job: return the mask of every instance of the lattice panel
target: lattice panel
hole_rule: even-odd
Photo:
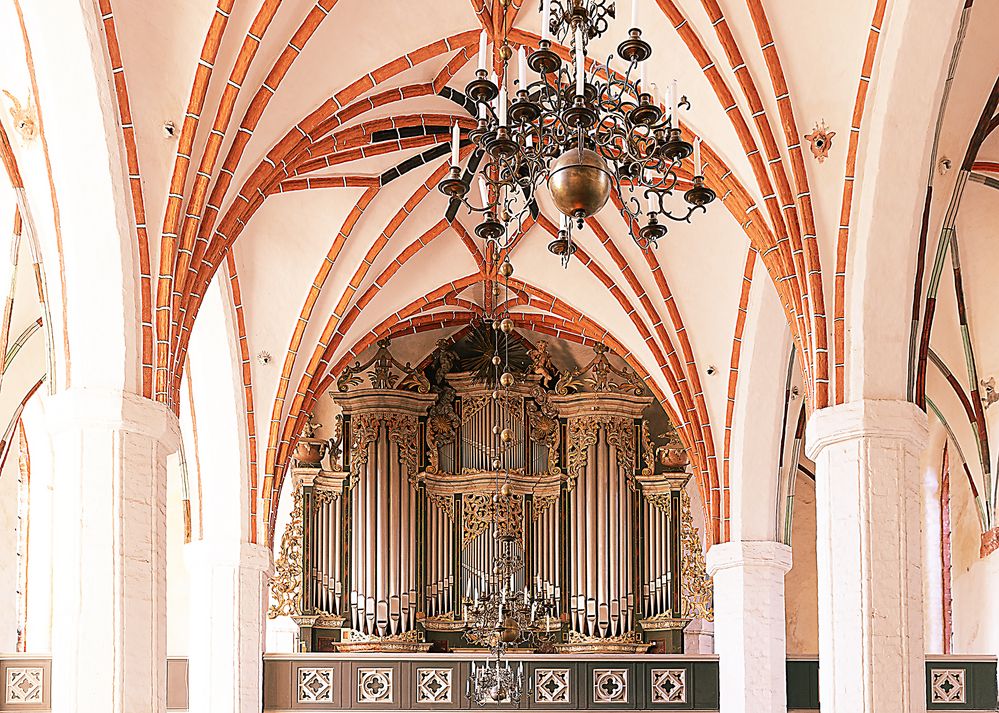
[[[43,701],[43,686],[44,670],[40,667],[8,667],[5,684],[5,702],[9,704],[36,704],[41,705]]]
[[[549,669],[537,668],[535,672],[535,702],[539,704],[567,704],[571,702],[570,695],[571,670],[567,668]]]
[[[436,703],[452,703],[452,668],[439,669],[429,668],[418,668],[416,672],[416,702],[421,704]]]
[[[298,668],[297,699],[299,703],[332,703],[334,691],[334,668]]]
[[[687,703],[686,669],[656,669],[651,672],[651,701],[655,704]]]
[[[359,668],[358,672],[357,691],[357,702],[362,703],[390,703],[394,702],[393,677],[393,669],[381,668]]]
[[[593,702],[601,704],[629,704],[629,678],[627,669],[593,669]]]

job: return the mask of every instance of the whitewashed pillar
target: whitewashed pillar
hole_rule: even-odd
[[[264,650],[266,609],[268,602],[267,583],[272,570],[270,550],[266,547],[247,543],[204,540],[185,545],[185,561],[188,568],[191,591],[189,646],[189,710],[193,713],[260,713],[262,702],[262,655]]]
[[[166,703],[166,458],[177,449],[179,429],[176,416],[160,403],[111,389],[74,387],[45,400],[45,412],[53,448],[53,681],[52,690],[53,710],[81,713],[161,713]]]
[[[706,557],[707,570],[714,580],[714,610],[715,616],[714,643],[719,662],[721,713],[786,713],[786,668],[784,578],[792,563],[791,548],[781,543],[770,541],[734,541],[712,546]]]
[[[817,557],[819,604],[820,699],[825,713],[924,713],[925,693],[921,540],[920,456],[927,439],[927,416],[910,402],[891,400],[860,400],[816,411],[807,422],[806,452],[816,462]]]

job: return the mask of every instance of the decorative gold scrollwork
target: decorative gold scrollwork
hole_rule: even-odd
[[[337,379],[337,389],[341,392],[346,392],[350,387],[359,385],[362,379],[357,375],[370,367],[370,371],[366,374],[373,389],[390,389],[409,390],[425,394],[430,392],[430,382],[421,371],[412,367],[409,362],[401,363],[392,356],[388,348],[391,343],[387,338],[377,342],[378,348],[372,358],[363,364],[358,361],[346,367]]]
[[[643,393],[642,380],[626,365],[622,368],[615,367],[607,357],[608,348],[603,343],[598,343],[593,346],[595,357],[583,367],[561,373],[555,388],[556,393],[563,396],[580,390],[584,385],[588,385],[593,392],[602,393],[606,392],[639,395]]]
[[[523,542],[524,501],[522,495],[500,496],[495,502],[491,496],[478,494],[464,495],[462,503],[462,528],[463,532],[462,549],[466,548],[474,540],[488,530],[489,526],[495,522],[496,533]]]
[[[596,415],[570,418],[568,426],[567,470],[569,490],[573,489],[577,480],[586,468],[589,447],[596,445],[600,429],[604,428],[607,443],[616,447],[618,451],[618,462],[620,467],[625,470],[631,488],[635,489],[634,477],[635,457],[635,434],[633,420],[624,417]]]
[[[536,521],[542,517],[548,509],[552,507],[557,501],[559,497],[556,493],[551,495],[535,496],[533,502],[533,519]]]
[[[428,500],[442,511],[443,511],[450,521],[454,522],[454,501],[452,497],[439,495],[434,493],[427,493]]]
[[[296,488],[293,497],[293,507],[290,521],[282,536],[280,552],[275,564],[275,573],[271,582],[271,592],[274,600],[268,611],[268,617],[272,619],[282,616],[293,616],[301,614],[302,574],[303,508],[301,488]]]
[[[698,530],[694,525],[689,497],[685,490],[680,490],[680,507],[681,571],[681,595],[682,617],[690,619],[699,618],[713,622],[713,583],[706,571],[706,566]]]

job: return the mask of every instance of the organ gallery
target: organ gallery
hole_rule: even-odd
[[[549,343],[532,333],[511,335],[508,360],[517,373],[515,384],[499,391],[489,382],[490,326],[478,324],[442,341],[419,361],[401,363],[386,339],[339,375],[330,396],[331,426],[306,423],[291,472],[293,499],[290,521],[282,536],[270,617],[291,616],[297,625],[300,651],[452,651],[482,647],[469,632],[480,599],[496,589],[497,568],[503,565],[503,588],[534,604],[530,636],[523,637],[522,647],[546,653],[682,653],[684,627],[694,618],[712,618],[711,590],[687,491],[686,455],[665,413],[633,371],[603,344]]]

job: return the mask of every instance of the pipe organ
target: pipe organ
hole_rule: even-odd
[[[299,624],[303,650],[451,650],[468,647],[461,634],[464,605],[489,585],[498,557],[515,557],[514,585],[555,601],[556,649],[563,652],[638,652],[655,643],[661,651],[682,651],[682,627],[693,617],[710,617],[710,588],[684,487],[679,441],[668,432],[666,445],[657,445],[650,434],[648,411],[657,408],[634,373],[613,364],[601,344],[587,365],[568,370],[555,367],[542,341],[532,352],[531,370],[498,396],[469,373],[451,368],[459,361],[442,345],[424,370],[396,362],[384,341],[369,362],[348,368],[331,397],[341,412],[327,467],[299,459],[294,474],[294,513],[282,541],[271,615],[291,614]],[[511,429],[513,437],[500,443],[499,428]]]

